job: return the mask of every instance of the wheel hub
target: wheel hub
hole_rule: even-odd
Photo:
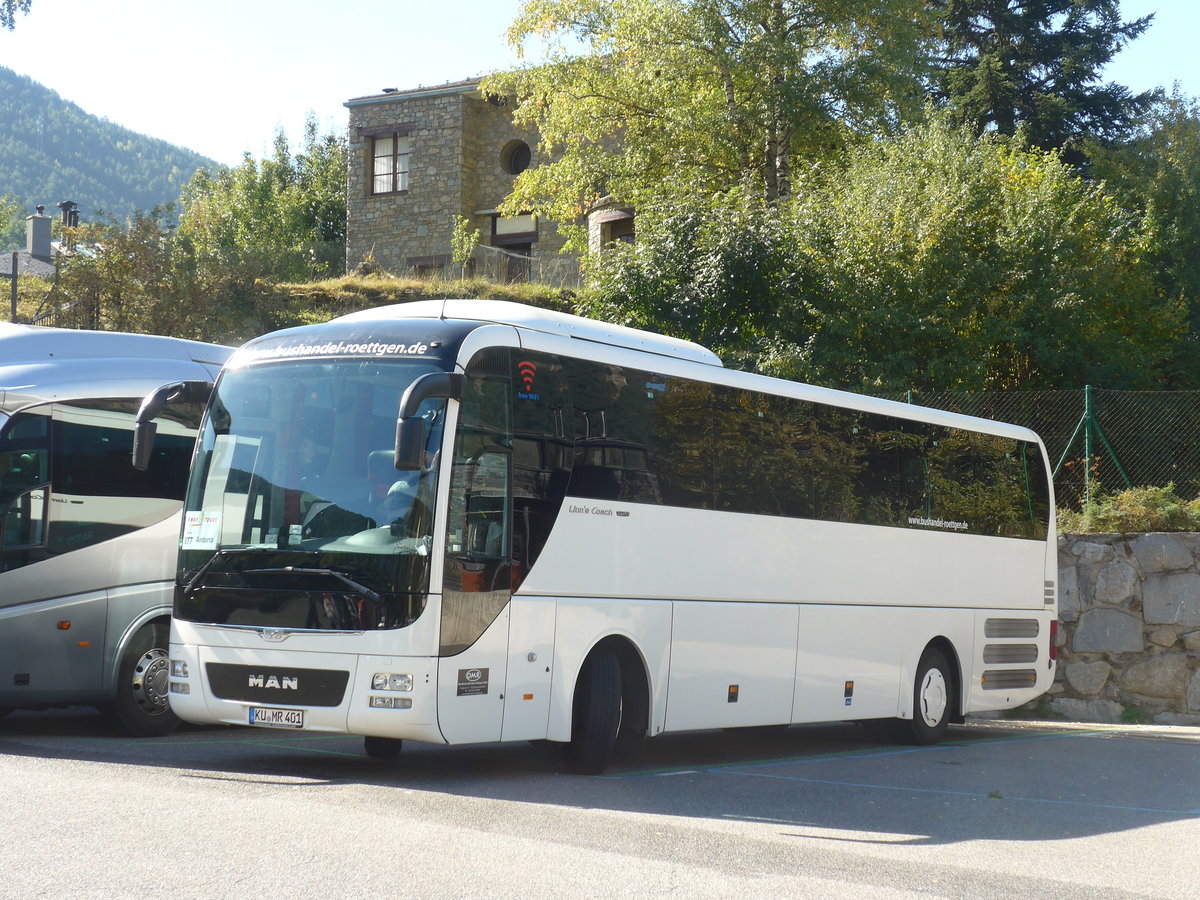
[[[919,694],[919,708],[918,712],[925,724],[931,727],[937,726],[942,720],[945,714],[948,703],[948,694],[946,682],[942,672],[936,667],[926,672]]]
[[[158,715],[166,712],[169,708],[168,692],[169,688],[169,656],[162,648],[154,648],[144,653],[133,669],[132,696],[139,707],[148,715]]]

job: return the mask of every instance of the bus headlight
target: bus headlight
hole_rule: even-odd
[[[186,678],[189,676],[187,662],[183,660],[173,660],[170,661],[170,673],[171,677]]]
[[[372,690],[381,691],[390,691],[411,692],[413,688],[413,679],[411,674],[381,673],[375,673],[372,679]]]

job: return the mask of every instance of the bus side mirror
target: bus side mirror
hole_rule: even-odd
[[[168,403],[179,402],[205,403],[212,394],[213,383],[205,381],[186,381],[163,385],[145,397],[136,416],[133,435],[132,464],[135,469],[142,471],[148,470],[152,454],[158,425],[153,421]]]
[[[146,471],[149,467],[157,431],[157,423],[152,420],[143,421],[139,420],[135,423],[133,436],[132,457],[132,466],[139,471]]]
[[[459,373],[445,372],[433,372],[419,377],[407,388],[401,400],[397,417],[394,463],[396,469],[402,471],[417,471],[425,468],[425,443],[427,438],[425,421],[417,414],[424,401],[435,398],[461,399],[465,376]]]
[[[394,467],[402,471],[416,471],[424,468],[426,433],[425,420],[419,417],[397,419]]]

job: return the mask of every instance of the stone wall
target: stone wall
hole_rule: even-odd
[[[1060,619],[1058,676],[1047,697],[1050,712],[1076,720],[1200,725],[1200,535],[1155,533],[1132,535],[1064,535],[1059,537],[1059,591]]]

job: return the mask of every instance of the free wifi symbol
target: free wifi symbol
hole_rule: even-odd
[[[537,371],[537,367],[533,362],[527,361],[522,361],[518,363],[518,372],[524,384],[525,390],[528,393],[532,392],[535,377]]]

